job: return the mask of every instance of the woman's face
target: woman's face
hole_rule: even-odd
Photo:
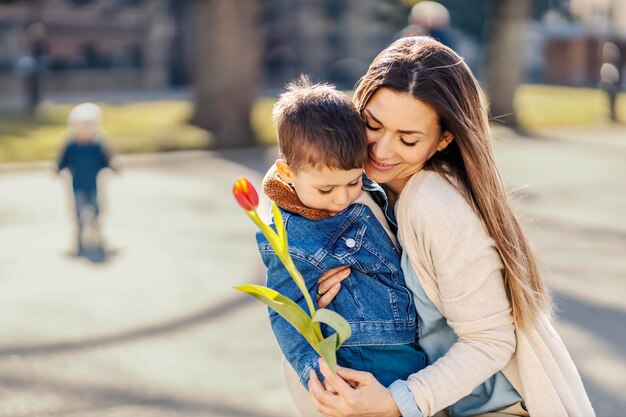
[[[366,119],[369,157],[365,167],[367,175],[376,182],[385,184],[394,192],[399,193],[412,175],[421,170],[428,159],[436,152],[444,149],[452,141],[452,136],[447,132],[442,132],[439,123],[439,118],[437,114],[430,106],[406,93],[401,93],[388,88],[381,88],[370,99],[364,110],[364,115]]]

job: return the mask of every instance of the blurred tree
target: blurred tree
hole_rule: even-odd
[[[193,124],[210,131],[214,134],[214,146],[219,148],[247,146],[255,144],[255,136],[250,123],[251,110],[255,100],[262,70],[261,61],[260,0],[195,0],[192,5],[193,9],[193,57],[192,82],[194,94],[194,113],[191,120]]]
[[[27,60],[28,65],[22,65],[21,72],[24,76],[24,90],[26,98],[26,104],[27,115],[34,116],[41,100],[42,80],[42,74],[44,71],[44,61],[47,51],[47,31],[45,25],[40,21],[36,21],[28,26],[25,31],[25,38],[27,45],[29,55],[25,57]],[[20,60],[17,64],[24,63],[24,60]],[[41,3],[37,3],[39,8]]]
[[[190,7],[192,0],[170,0],[170,12],[174,22],[174,29],[172,41],[170,45],[170,55],[168,75],[170,84],[177,87],[190,85],[191,76],[191,62],[192,30],[190,22],[192,21],[192,11]]]
[[[489,34],[487,44],[485,67],[486,88],[490,103],[490,116],[512,127],[517,126],[517,120],[514,108],[514,95],[518,85],[524,80],[522,55],[525,25],[530,16],[533,5],[533,0],[492,0],[492,13],[489,25]]]
[[[174,22],[172,17],[168,14],[169,8],[169,4],[167,0],[151,0],[143,2],[142,10],[146,23],[146,30],[144,35],[143,44],[145,71],[144,80],[145,86],[149,88],[162,88],[167,85],[168,77],[168,63],[171,59],[169,55],[171,51],[170,47],[174,33]]]

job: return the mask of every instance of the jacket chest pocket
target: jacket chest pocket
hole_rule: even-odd
[[[343,260],[347,257],[352,256],[360,250],[362,245],[365,234],[367,230],[367,226],[361,223],[357,223],[343,232],[335,242],[330,251],[330,255],[340,260]]]

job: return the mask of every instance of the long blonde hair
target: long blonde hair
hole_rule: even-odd
[[[465,197],[483,221],[489,234],[494,240],[504,264],[504,281],[516,325],[522,327],[535,323],[540,313],[551,311],[551,299],[539,273],[536,257],[514,214],[506,191],[494,160],[491,144],[486,108],[480,97],[479,86],[467,65],[454,51],[429,37],[408,37],[397,40],[377,56],[355,90],[355,103],[362,114],[369,100],[377,90],[384,87],[408,94],[432,107],[438,115],[442,132],[449,131],[454,139],[444,151],[436,153],[423,168],[441,173],[452,182]]]

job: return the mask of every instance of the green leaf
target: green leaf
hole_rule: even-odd
[[[336,353],[337,337],[337,333],[335,333],[321,341],[318,346],[320,355],[332,371],[334,374],[336,371]]]
[[[314,315],[312,319],[315,322],[320,322],[325,324],[333,328],[337,333],[337,344],[335,348],[336,349],[351,336],[351,329],[349,324],[342,316],[337,313],[333,311],[328,309],[323,308],[317,310]]]
[[[275,252],[280,256],[287,251],[286,248],[282,249],[281,241],[279,237],[273,229],[266,224],[265,224],[256,211],[251,213],[247,212],[248,215],[259,228],[270,244]]]
[[[288,248],[287,236],[285,228],[281,214],[279,209],[275,202],[272,202],[272,205],[271,205],[273,213],[273,217],[278,236],[281,242],[283,248]]]
[[[262,302],[274,310],[292,325],[309,343],[318,352],[318,346],[322,339],[318,324],[313,322],[310,317],[300,306],[290,299],[273,290],[262,286],[249,284],[247,285],[235,286],[234,288],[250,295]]]
[[[287,252],[287,257],[281,259],[285,267],[296,284],[300,290],[306,302],[311,317],[314,315],[316,310],[303,277],[295,265],[292,258]]]

